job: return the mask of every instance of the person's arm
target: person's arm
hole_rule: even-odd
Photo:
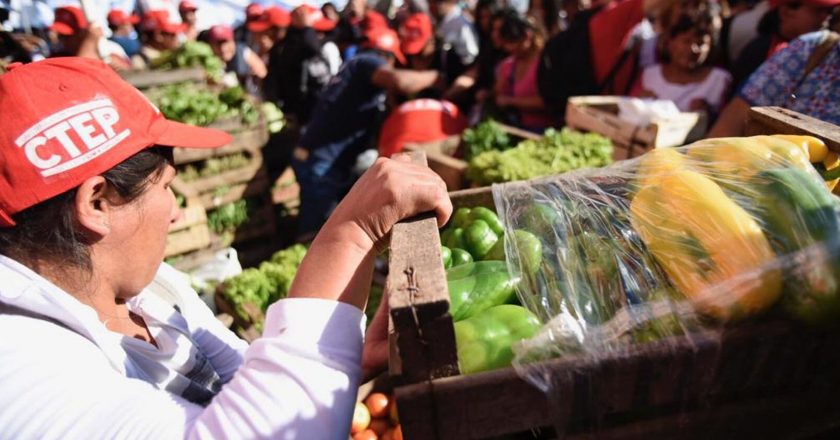
[[[443,95],[443,99],[451,100],[458,96],[475,85],[478,75],[478,66],[474,65],[469,69],[454,80],[451,86],[447,89]]]
[[[250,70],[251,74],[260,79],[266,78],[267,73],[267,68],[265,64],[262,60],[256,53],[251,50],[246,48],[245,53],[245,60]]]
[[[436,84],[440,78],[439,72],[433,70],[417,71],[402,69],[396,69],[384,66],[377,69],[373,74],[370,81],[376,86],[392,92],[397,92],[406,95],[412,95]]]
[[[743,136],[745,133],[747,116],[750,106],[743,98],[737,96],[724,107],[715,124],[706,136],[707,138],[724,137]]]

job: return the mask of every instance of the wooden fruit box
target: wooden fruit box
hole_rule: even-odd
[[[468,162],[462,159],[454,157],[450,154],[457,148],[460,137],[454,137],[446,140],[426,143],[419,143],[405,144],[404,152],[421,151],[425,153],[429,168],[439,174],[446,184],[449,191],[453,191],[469,187],[466,177]],[[540,139],[540,135],[508,125],[497,123],[503,131],[514,137],[521,139]],[[457,144],[452,149],[452,143]]]
[[[239,226],[232,235],[218,234],[211,231],[210,243],[215,247],[222,246],[228,246],[260,239],[270,242],[274,239],[276,233],[273,204],[269,203],[268,195],[264,194],[260,199],[261,205],[252,212],[250,212],[248,221]]]
[[[170,231],[167,236],[165,252],[165,257],[169,257],[204,248],[210,244],[210,233],[207,223],[207,216],[204,208],[196,198],[189,198],[185,207],[181,209],[182,217],[170,227]]]
[[[225,131],[231,134],[233,138],[229,144],[223,147],[214,149],[174,148],[174,161],[176,165],[184,164],[203,160],[211,158],[224,156],[247,150],[256,150],[262,148],[268,140],[268,132],[264,118],[261,117],[258,121],[250,125],[246,125],[238,118],[226,118],[213,123],[207,126]]]
[[[172,183],[173,191],[186,197],[197,197],[208,210],[220,205],[267,192],[268,184],[267,175],[260,150],[256,149],[242,150],[250,159],[249,163],[245,166],[216,175],[200,178],[190,181],[185,181],[180,177],[176,176]]]
[[[640,126],[624,121],[618,117],[618,102],[622,97],[610,96],[582,96],[570,98],[567,104],[566,117],[566,123],[570,128],[598,133],[612,140],[616,145],[616,159],[620,160],[638,156],[653,148],[679,146],[685,144],[686,138],[698,122],[700,116],[696,113],[682,113],[677,117],[671,119],[655,121],[645,126]]]
[[[628,347],[602,356],[572,355],[541,362],[543,380],[554,385],[548,395],[522,379],[512,367],[464,376],[459,371],[445,273],[441,264],[439,233],[433,214],[426,214],[399,223],[392,229],[386,290],[391,313],[391,342],[390,371],[405,439],[461,439],[486,438],[532,430],[551,433],[552,437],[626,439],[647,438],[802,438],[840,428],[840,374],[840,330],[809,330],[790,322],[769,318]],[[449,193],[454,206],[494,206],[490,187]],[[835,148],[839,127],[801,126],[805,132],[816,134]],[[795,132],[778,126],[770,132]]]
[[[121,77],[138,89],[143,89],[184,82],[202,83],[206,82],[206,74],[203,68],[199,67],[189,68],[167,70],[131,70],[119,72]]]

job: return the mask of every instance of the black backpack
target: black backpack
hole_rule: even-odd
[[[602,83],[597,82],[592,61],[589,25],[592,18],[603,8],[596,7],[577,13],[568,29],[559,33],[548,40],[543,50],[538,68],[537,84],[539,93],[558,126],[564,125],[567,100],[571,97],[578,96],[622,93],[626,94],[630,90],[616,91],[613,86],[613,79],[627,59],[635,53],[635,46],[628,47]],[[633,56],[635,62],[638,57]]]

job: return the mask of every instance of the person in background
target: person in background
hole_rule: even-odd
[[[376,147],[373,138],[379,131],[377,123],[385,112],[387,92],[411,95],[432,85],[440,79],[437,71],[416,71],[394,68],[396,61],[403,65],[407,62],[400,50],[398,35],[391,29],[378,29],[369,33],[362,51],[346,62],[340,71],[323,91],[313,111],[311,120],[304,130],[297,148],[293,151],[292,166],[299,184],[301,202],[298,223],[298,238],[304,241],[322,227],[330,214],[352,185],[356,177],[353,172],[357,157],[367,149]]]
[[[540,29],[528,18],[517,14],[507,16],[501,26],[499,33],[503,47],[511,55],[500,63],[496,70],[495,93],[495,104],[507,117],[504,122],[541,134],[551,123],[551,118],[545,110],[545,105],[537,88],[537,73],[540,57],[545,41]]]
[[[379,155],[383,157],[389,157],[402,151],[406,144],[415,143],[441,142],[441,152],[450,156],[454,154],[457,149],[460,134],[467,128],[467,121],[456,106],[452,102],[422,98],[405,102],[393,110],[384,121],[379,135],[378,146]]]
[[[723,26],[721,33],[721,64],[727,68],[730,68],[738,58],[742,50],[753,40],[759,36],[758,26],[761,19],[767,12],[770,8],[770,2],[765,0],[754,3],[748,10],[735,14],[734,12],[731,16],[724,19]],[[742,2],[746,5],[750,2]]]
[[[840,0],[774,0],[771,4],[771,8],[762,18],[759,24],[759,35],[746,45],[732,65],[731,70],[735,85],[739,86],[766,60],[776,52],[787,46],[790,41],[801,35],[826,28],[832,15],[840,4]]]
[[[840,125],[840,39],[836,33],[821,31],[804,35],[796,39],[761,65],[757,71],[752,74],[737,94],[726,106],[708,136],[713,137],[744,136],[749,108],[753,106],[779,106],[790,109],[836,125]]]
[[[184,26],[183,34],[186,41],[196,41],[199,32],[196,25],[197,21],[196,13],[198,8],[196,4],[193,0],[181,0],[178,6],[178,11],[182,22]]]
[[[437,20],[436,34],[443,54],[441,67],[447,86],[451,84],[455,79],[466,71],[475,61],[479,53],[479,45],[478,36],[471,21],[459,4],[458,0],[432,0],[429,5],[433,15]]]
[[[540,28],[541,32],[549,38],[560,31],[560,8],[557,0],[529,0],[527,15],[533,18],[536,26]]]
[[[283,111],[289,124],[298,127],[305,125],[321,91],[331,77],[329,64],[322,54],[322,43],[317,31],[332,29],[336,24],[325,18],[318,8],[303,4],[294,9],[291,14],[291,24],[283,41],[274,45],[269,56],[268,73],[263,85],[263,94],[265,99],[278,105]]]
[[[433,29],[430,17],[426,14],[422,13],[414,13],[406,18],[401,25],[398,32],[401,43],[401,51],[406,57],[409,69],[422,70],[437,69],[440,67],[439,62],[440,58],[436,56],[436,47],[433,35]]]
[[[330,2],[327,2],[322,5],[321,10],[324,16],[325,17],[330,20],[337,23],[341,18],[340,14],[338,10],[334,4]]]
[[[255,19],[250,19],[246,26],[247,31],[251,38],[251,47],[267,66],[272,48],[284,39],[291,21],[290,14],[285,10],[277,6],[273,6],[264,10],[261,16]]]
[[[132,57],[132,63],[135,68],[141,69],[148,68],[151,62],[160,56],[162,52],[175,49],[180,46],[180,42],[179,38],[183,33],[185,29],[184,24],[172,22],[168,10],[152,10],[145,13],[141,20],[140,27],[140,31],[142,47],[138,55]]]
[[[245,9],[245,18],[244,22],[238,25],[234,30],[235,37],[236,41],[247,43],[254,50],[258,52],[256,47],[255,40],[247,28],[251,23],[260,19],[266,9],[261,4],[257,3],[249,3]]]
[[[712,121],[721,110],[725,102],[732,79],[727,71],[709,65],[713,42],[717,41],[712,17],[700,11],[682,14],[661,36],[661,45],[663,49],[660,55],[662,62],[646,68],[641,75],[639,95],[673,101],[679,110],[686,112],[692,111],[705,113]]]
[[[239,84],[243,86],[249,93],[256,93],[259,89],[259,84],[266,75],[267,70],[265,65],[257,54],[246,45],[235,41],[233,31],[230,27],[223,25],[215,25],[208,30],[208,41],[215,55],[225,63],[225,71],[236,75]]]
[[[114,9],[108,12],[107,20],[111,33],[110,40],[114,41],[122,47],[128,57],[132,57],[140,52],[141,44],[134,26],[139,23],[140,20],[138,16],[131,14],[131,15],[120,9]]]
[[[170,184],[175,176],[172,147],[217,148],[232,140],[225,132],[168,121],[135,89],[98,60],[62,58],[15,66],[0,77],[0,108],[14,109],[14,117],[0,117],[0,333],[0,423],[7,438],[137,438],[160,439],[205,438],[251,439],[262,438],[347,439],[359,386],[387,368],[388,301],[384,299],[366,332],[365,314],[376,255],[387,246],[388,233],[399,220],[432,211],[441,227],[453,211],[443,181],[428,167],[382,158],[356,184],[309,247],[287,296],[267,307],[262,335],[249,345],[224,326],[191,287],[187,276],[162,262],[168,230],[181,214]]]
[[[124,70],[130,68],[130,59],[120,45],[105,38],[103,31],[97,24],[88,22],[82,10],[74,5],[56,8],[54,21],[50,28],[57,36],[59,46],[52,51],[52,56],[78,56],[96,59],[101,59],[116,70]]]

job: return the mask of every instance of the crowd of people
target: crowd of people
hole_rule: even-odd
[[[3,58],[8,61],[28,61],[43,56],[75,55],[101,59],[117,70],[146,68],[162,53],[191,40],[205,41],[224,63],[226,71],[258,98],[277,104],[285,114],[288,129],[282,138],[269,143],[275,150],[280,142],[291,146],[267,156],[289,156],[302,190],[300,233],[316,232],[359,174],[358,157],[371,148],[387,156],[400,150],[402,143],[440,140],[488,117],[538,133],[564,124],[566,102],[569,96],[609,94],[672,100],[680,111],[700,113],[710,136],[743,135],[746,111],[752,105],[780,105],[834,123],[840,123],[838,75],[840,68],[840,47],[828,29],[837,25],[839,0],[731,0],[637,0],[587,1],[531,0],[523,12],[504,0],[411,0],[382,14],[363,0],[351,0],[341,12],[330,2],[319,8],[305,3],[291,10],[255,3],[247,5],[244,22],[233,28],[222,24],[205,29],[196,28],[196,2],[183,0],[177,5],[178,18],[166,10],[109,11],[107,32],[90,23],[78,6],[57,8],[47,55],[23,36],[3,32]]]

